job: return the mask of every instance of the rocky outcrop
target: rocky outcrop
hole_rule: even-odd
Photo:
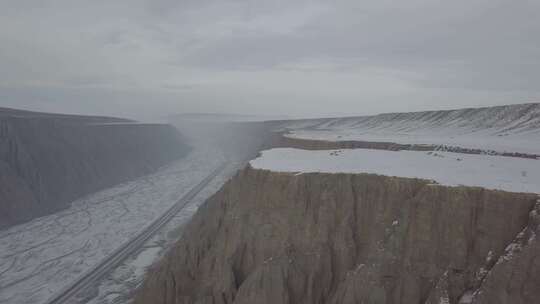
[[[187,154],[189,149],[176,129],[168,125],[152,124],[137,124],[126,120],[102,117],[92,117],[46,114],[12,110],[0,109],[0,228],[12,225],[68,207],[70,202],[79,197],[130,179],[147,174],[169,162]]]
[[[527,244],[522,246],[519,260],[508,265],[499,261],[508,255],[508,247],[522,231],[536,229],[536,213],[528,214],[537,202],[537,195],[488,190],[480,188],[431,185],[431,181],[364,174],[279,173],[248,168],[240,172],[202,206],[185,230],[179,242],[149,273],[135,300],[135,304],[273,303],[457,303],[478,297],[478,303],[530,303],[531,296],[540,296],[540,291],[534,288],[538,278],[537,245],[532,233],[524,232],[522,236]],[[507,296],[498,302],[489,302],[502,294]]]

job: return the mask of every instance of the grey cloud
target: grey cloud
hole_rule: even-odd
[[[493,2],[484,6],[471,8],[458,0],[459,4],[445,5],[435,12],[447,13],[446,18],[442,18],[428,10],[414,9],[403,11],[379,11],[371,15],[356,14],[352,11],[346,12],[339,10],[321,17],[321,22],[309,24],[297,32],[290,35],[243,35],[222,39],[203,49],[182,59],[182,64],[224,68],[238,68],[249,67],[270,68],[279,64],[295,62],[307,58],[335,58],[349,63],[350,67],[377,66],[425,73],[426,77],[420,84],[428,86],[453,86],[475,89],[514,89],[539,90],[537,83],[540,78],[539,60],[540,47],[540,11],[540,6],[535,3]],[[349,19],[339,20],[347,15]],[[327,20],[338,21],[332,24]]]
[[[163,88],[171,90],[190,90],[194,88],[195,86],[196,85],[188,84],[165,84],[161,86],[163,87]]]
[[[22,105],[41,106],[51,110],[63,110],[58,104],[77,106],[77,100],[89,111],[88,103],[102,103],[108,100],[118,109],[143,108],[143,96],[152,102],[152,107],[164,111],[189,112],[224,108],[243,113],[261,111],[315,115],[338,111],[359,113],[405,110],[418,110],[440,106],[447,102],[449,107],[498,103],[516,103],[538,99],[540,95],[540,7],[539,1],[475,0],[442,1],[414,0],[398,3],[389,0],[281,1],[264,2],[249,0],[221,1],[175,1],[171,0],[95,1],[90,2],[59,0],[52,2],[0,1],[0,83],[1,103],[17,101]]]

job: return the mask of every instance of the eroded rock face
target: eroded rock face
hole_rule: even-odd
[[[536,202],[536,195],[484,190],[480,188],[429,185],[429,181],[364,174],[306,174],[278,173],[247,168],[240,172],[202,207],[184,231],[183,237],[162,261],[151,270],[135,301],[139,304],[162,303],[166,304],[209,303],[432,303],[458,303],[463,296],[486,286],[507,246],[529,223],[529,212]]]
[[[0,109],[0,228],[12,225],[68,207],[70,202],[79,197],[136,177],[150,173],[169,162],[186,155],[190,149],[183,140],[181,135],[170,125],[146,125],[130,124],[124,120],[109,118],[59,115]]]
[[[492,304],[513,303],[517,304],[536,303],[540,303],[540,243],[537,236],[540,232],[540,200],[530,213],[528,224],[507,247],[504,254],[499,258],[494,266],[486,275],[481,287],[473,292],[473,303],[484,304]]]

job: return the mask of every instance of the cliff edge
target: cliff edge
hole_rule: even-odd
[[[159,303],[167,304],[208,303],[449,303],[535,303],[539,298],[540,272],[538,262],[538,245],[535,236],[538,231],[538,196],[534,194],[516,193],[462,186],[454,187],[435,185],[424,179],[379,176],[372,174],[320,173],[280,173],[248,167],[241,171],[204,205],[186,228],[181,239],[162,261],[151,270],[135,301],[136,304]]]

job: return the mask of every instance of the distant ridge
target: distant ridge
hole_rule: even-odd
[[[63,114],[42,112],[25,110],[16,109],[12,108],[0,107],[0,117],[7,118],[5,117],[24,118],[42,118],[57,119],[65,121],[90,122],[94,123],[101,122],[115,123],[122,122],[133,122],[133,120],[126,119],[122,118],[103,116],[80,115],[74,114]]]
[[[170,120],[195,120],[204,121],[224,122],[226,121],[237,122],[262,121],[285,120],[289,117],[276,115],[277,116],[269,115],[255,115],[241,114],[219,113],[181,113],[168,116]]]
[[[467,108],[452,110],[445,110],[410,112],[397,112],[366,116],[356,116],[333,118],[310,119],[290,121],[284,124],[295,129],[328,130],[340,130],[344,129],[368,131],[403,132],[413,132],[425,130],[458,130],[462,132],[477,132],[483,130],[488,131],[492,134],[502,134],[506,132],[523,132],[540,130],[540,103],[528,103],[522,104],[475,108]]]

